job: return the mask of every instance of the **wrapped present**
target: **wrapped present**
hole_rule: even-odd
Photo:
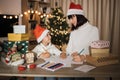
[[[26,55],[25,59],[26,57],[26,63],[34,63],[34,53],[32,52],[27,52]]]
[[[17,51],[17,47],[16,43],[14,43],[11,48],[8,49],[8,52],[7,52],[5,57],[2,56],[2,60],[5,64],[13,66],[17,66],[24,63],[24,59],[23,55],[25,55]]]
[[[12,55],[11,60],[11,62],[14,62],[21,59],[22,57],[20,53],[15,53],[17,54]]]
[[[91,53],[109,53],[110,49],[108,48],[101,48],[103,49],[99,48],[91,48]]]
[[[110,42],[108,41],[103,40],[99,40],[97,41],[93,41],[90,45],[90,47],[95,48],[109,48],[110,44]]]
[[[8,40],[11,41],[22,41],[29,40],[29,34],[18,34],[12,33],[8,33]]]
[[[24,59],[22,58],[22,54],[18,52],[12,52],[11,54],[7,53],[7,55],[5,59],[4,58],[4,62],[8,65],[15,66],[17,66],[24,63]],[[2,61],[3,61],[3,60],[2,59]]]
[[[10,49],[12,48],[15,43],[17,47],[17,51],[24,54],[25,53],[28,51],[28,47],[29,41],[5,41],[3,42],[4,46],[4,51],[6,54],[9,50]]]
[[[110,49],[108,48],[90,48],[90,55],[93,57],[108,57],[110,52]]]
[[[13,28],[13,32],[16,33],[26,33],[26,29],[25,25],[14,25]]]

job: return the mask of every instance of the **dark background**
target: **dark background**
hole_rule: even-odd
[[[8,18],[3,18],[3,17],[5,14],[0,14],[0,37],[7,37],[8,33],[13,33],[13,25],[17,25],[18,23],[18,18],[15,18],[14,16],[16,15],[6,15],[7,17]],[[14,17],[11,19],[9,19],[9,16],[13,16]]]

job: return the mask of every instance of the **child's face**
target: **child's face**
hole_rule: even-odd
[[[49,44],[51,41],[51,37],[49,31],[46,36],[43,38],[42,43],[45,44]]]

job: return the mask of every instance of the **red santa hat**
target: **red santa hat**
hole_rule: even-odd
[[[82,8],[80,4],[76,4],[72,2],[71,2],[68,12],[67,11],[67,16],[76,14],[79,15],[84,15],[83,9]]]
[[[39,25],[37,25],[34,30],[33,32],[35,37],[36,37],[38,43],[42,41],[42,40],[46,35],[46,34],[50,31],[44,28]]]

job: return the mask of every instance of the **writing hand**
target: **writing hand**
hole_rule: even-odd
[[[40,54],[40,58],[49,58],[51,56],[49,52],[45,52],[45,53]]]
[[[85,61],[85,56],[83,55],[77,55],[73,57],[73,61],[78,62]]]
[[[74,52],[70,55],[73,57],[78,55],[78,53],[76,52]]]

